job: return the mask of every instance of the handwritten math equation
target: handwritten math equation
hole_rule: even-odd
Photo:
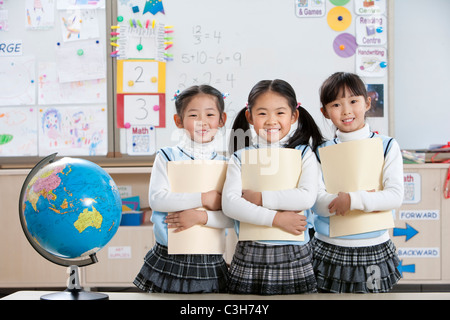
[[[194,25],[191,29],[192,33],[191,44],[181,55],[179,61],[187,67],[188,65],[194,72],[184,72],[179,75],[179,88],[183,89],[191,85],[209,84],[213,86],[234,88],[237,81],[237,75],[240,69],[243,65],[243,53],[239,50],[230,51],[228,45],[226,45],[226,36],[219,30],[209,30],[201,25]]]
[[[208,71],[200,74],[195,74],[181,73],[179,76],[179,82],[178,86],[180,89],[184,89],[192,85],[196,85],[207,84],[213,86],[228,86],[232,88],[234,87],[236,80],[234,73],[227,73],[223,75],[218,76],[218,75]]]

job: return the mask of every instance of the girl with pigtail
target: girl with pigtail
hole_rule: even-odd
[[[222,209],[225,215],[235,220],[235,228],[239,237],[240,222],[263,226],[276,227],[295,236],[304,233],[304,241],[238,241],[231,264],[228,288],[230,293],[271,295],[282,294],[312,293],[318,291],[312,265],[312,253],[309,241],[308,229],[312,227],[312,215],[310,209],[316,201],[319,169],[314,151],[324,141],[321,133],[310,114],[298,103],[295,92],[290,84],[282,80],[265,80],[257,83],[250,92],[247,106],[238,114],[234,123],[230,143],[231,156],[222,195]],[[242,189],[242,175],[241,158],[243,150],[260,148],[290,148],[302,151],[302,171],[297,188],[287,190],[258,192]],[[251,124],[257,135],[252,139],[250,132]],[[291,126],[297,125],[296,130],[291,133]],[[302,210],[305,215],[298,215]]]

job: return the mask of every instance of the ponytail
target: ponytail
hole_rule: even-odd
[[[316,150],[325,140],[323,137],[319,128],[312,117],[307,110],[300,106],[298,106],[299,114],[298,121],[298,125],[296,130],[288,142],[286,148],[294,148],[299,145],[310,145],[314,153]]]
[[[251,135],[250,126],[246,118],[245,113],[247,111],[247,107],[244,107],[237,115],[233,124],[231,133],[230,137],[229,150],[230,154],[232,154],[238,150],[250,146],[252,138]]]
[[[249,94],[247,107],[243,108],[236,117],[232,129],[230,139],[229,150],[231,154],[243,148],[250,146],[252,141],[252,136],[249,124],[246,117],[246,111],[250,111],[253,105],[255,104],[258,97],[266,92],[271,91],[280,95],[285,98],[293,114],[298,108],[299,114],[297,129],[289,140],[286,147],[292,149],[300,145],[310,145],[314,153],[319,145],[325,141],[318,127],[308,111],[299,105],[297,101],[295,92],[292,86],[284,80],[276,79],[274,80],[263,80],[259,82],[254,86]]]

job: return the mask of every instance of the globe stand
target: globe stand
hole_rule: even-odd
[[[57,256],[45,250],[28,231],[27,224],[24,215],[22,201],[25,199],[27,187],[32,179],[38,171],[48,164],[54,162],[57,154],[55,153],[44,158],[30,171],[23,184],[21,191],[19,203],[19,212],[20,222],[24,233],[31,246],[43,257],[52,263],[70,268],[70,274],[67,289],[62,292],[58,292],[41,296],[41,300],[107,300],[109,299],[108,295],[95,292],[84,291],[80,285],[79,274],[79,267],[84,267],[98,262],[95,252],[81,259],[65,259]]]
[[[81,287],[79,279],[79,270],[78,266],[72,265],[68,268],[70,268],[70,273],[68,281],[68,286],[65,291],[53,293],[41,296],[40,300],[107,300],[109,299],[108,295],[102,293],[92,292],[86,291]]]

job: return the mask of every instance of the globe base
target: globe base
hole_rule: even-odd
[[[71,265],[68,270],[69,274],[68,285],[67,289],[65,291],[53,293],[41,296],[40,300],[109,300],[109,296],[105,294],[101,293],[86,291],[80,286],[79,269],[77,265]]]
[[[105,294],[101,293],[86,291],[82,289],[66,289],[65,291],[48,294],[44,295],[39,298],[42,300],[109,300],[109,296]]]

